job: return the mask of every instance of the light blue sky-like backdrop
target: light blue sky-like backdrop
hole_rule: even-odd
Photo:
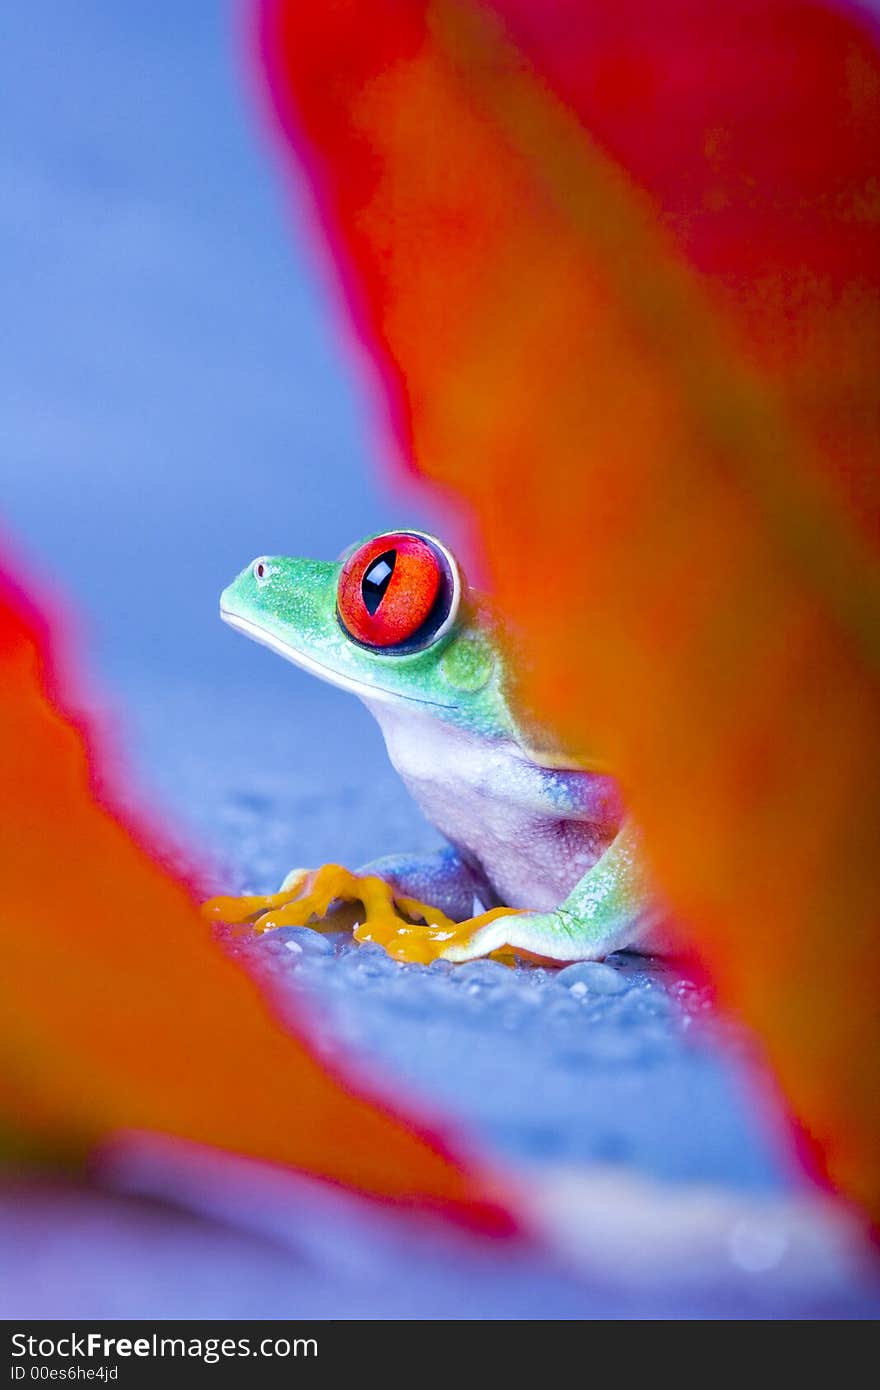
[[[5,299],[1,368],[0,529],[13,532],[23,559],[44,586],[60,586],[79,605],[91,660],[110,680],[137,672],[183,676],[189,666],[222,684],[259,677],[296,691],[304,678],[264,654],[249,652],[215,620],[218,590],[256,553],[277,552],[333,557],[350,541],[388,523],[427,519],[424,503],[393,494],[378,464],[378,402],[352,368],[338,302],[272,155],[241,52],[242,12],[232,3],[59,1],[6,7],[2,23],[0,210]]]

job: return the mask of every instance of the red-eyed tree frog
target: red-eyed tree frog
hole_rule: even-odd
[[[514,952],[559,963],[600,959],[616,949],[662,947],[662,917],[641,868],[637,832],[626,816],[616,782],[604,771],[561,765],[534,752],[509,698],[509,664],[488,604],[468,587],[456,559],[439,540],[420,531],[397,531],[368,538],[335,563],[263,555],[246,568],[221,595],[221,616],[228,624],[317,676],[357,694],[379,722],[391,761],[419,806],[450,846],[432,856],[388,856],[353,873],[337,865],[291,870],[278,893],[268,897],[218,898],[205,905],[207,915],[229,922],[252,921],[259,930],[321,921],[335,901],[360,901],[364,920],[354,929],[357,940],[378,942],[396,959],[426,963],[440,956],[455,963],[498,952]]]

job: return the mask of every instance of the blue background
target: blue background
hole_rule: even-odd
[[[3,267],[6,289],[2,346],[2,516],[42,586],[60,585],[86,615],[92,654],[105,670],[208,668],[219,682],[239,680],[250,659],[215,620],[217,595],[233,574],[258,552],[331,556],[358,537],[391,522],[426,520],[426,505],[381,486],[379,397],[362,386],[369,369],[356,370],[332,278],[306,231],[307,222],[278,170],[245,56],[243,10],[221,4],[81,2],[8,6],[4,15],[0,93]],[[301,679],[267,661],[259,669],[265,682]]]

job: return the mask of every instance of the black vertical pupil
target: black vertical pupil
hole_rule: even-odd
[[[375,559],[362,578],[362,594],[365,606],[370,616],[375,614],[384,596],[393,573],[397,555],[396,549],[390,549]]]

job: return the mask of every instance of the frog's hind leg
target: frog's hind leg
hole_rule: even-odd
[[[454,935],[457,920],[482,909],[490,891],[451,847],[430,856],[395,856],[377,860],[353,873],[339,864],[327,864],[315,870],[295,869],[287,875],[278,893],[262,897],[214,898],[203,906],[204,915],[233,924],[249,923],[259,932],[286,926],[311,925],[319,929],[336,929],[339,919],[327,915],[340,903],[362,903],[361,919],[355,930],[356,940],[378,942],[399,958],[426,960],[439,953],[442,944]],[[424,935],[432,941],[425,951],[420,938]]]
[[[444,915],[458,922],[495,905],[496,900],[487,882],[462,857],[458,850],[450,845],[431,854],[386,856],[372,861],[357,871],[359,875],[377,875],[389,884],[398,895],[419,900],[440,909]]]

